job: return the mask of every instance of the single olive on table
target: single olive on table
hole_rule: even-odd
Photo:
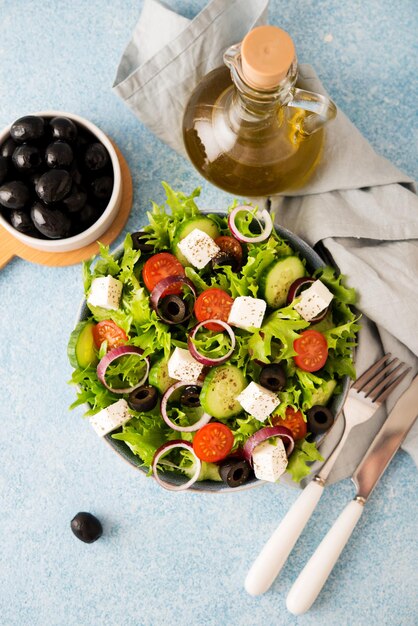
[[[105,146],[81,124],[63,116],[47,117],[29,115],[18,119],[11,126],[9,132],[0,145],[0,212],[3,218],[8,221],[15,230],[32,237],[42,239],[62,239],[74,236],[86,230],[98,220],[107,206],[112,195],[114,184],[114,174],[110,156]]]
[[[93,543],[102,535],[103,531],[101,522],[94,516],[90,513],[86,512],[78,512],[71,521],[71,530],[77,538],[86,543]]]

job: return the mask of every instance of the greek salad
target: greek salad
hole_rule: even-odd
[[[315,444],[317,436],[330,428],[335,420],[329,407],[333,397],[341,392],[345,377],[355,378],[352,354],[359,325],[353,309],[355,294],[331,266],[310,272],[305,259],[275,232],[270,214],[250,205],[232,204],[226,215],[201,213],[196,203],[199,189],[187,196],[163,183],[167,198],[164,206],[153,203],[148,225],[142,231],[127,235],[122,252],[114,255],[102,244],[99,256],[83,265],[84,288],[89,315],[72,332],[67,350],[73,370],[71,382],[78,387],[78,396],[72,407],[88,403],[87,415],[97,434],[123,441],[162,486],[171,490],[185,490],[199,480],[223,481],[232,488],[254,479],[276,482],[285,471],[297,482],[309,474],[311,461],[322,460]]]

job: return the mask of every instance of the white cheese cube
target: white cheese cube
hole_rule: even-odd
[[[116,429],[122,426],[133,417],[129,412],[129,408],[126,400],[120,398],[120,400],[111,405],[90,417],[90,422],[96,432],[99,436],[103,436]]]
[[[176,347],[168,362],[168,373],[171,378],[181,381],[188,382],[196,382],[203,369],[203,365],[196,361],[188,350]]]
[[[260,421],[264,421],[280,403],[278,396],[273,392],[252,381],[237,397],[236,399],[241,405],[245,411],[249,413]]]
[[[309,321],[313,319],[328,307],[333,298],[333,294],[320,280],[316,280],[309,288],[303,291],[300,297],[300,301],[294,307],[304,320]]]
[[[122,282],[116,279],[113,276],[109,275],[108,276],[95,278],[92,282],[89,295],[87,301],[89,304],[106,309],[118,310],[122,291]]]
[[[280,476],[284,473],[288,464],[287,456],[283,442],[280,438],[276,438],[275,442],[271,443],[268,439],[258,445],[254,450],[252,456],[253,466],[255,475],[258,479],[272,482],[276,482]]]
[[[196,228],[177,244],[181,252],[190,264],[199,269],[205,267],[220,250],[220,249],[211,237],[206,233]]]
[[[250,327],[257,328],[261,327],[267,304],[264,300],[247,296],[240,296],[235,298],[230,311],[228,319],[229,324],[236,326],[245,330]]]

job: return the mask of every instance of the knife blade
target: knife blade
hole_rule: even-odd
[[[351,477],[357,488],[357,497],[367,500],[398,449],[401,445],[418,416],[418,376],[416,376],[406,391],[401,395],[358,466]]]

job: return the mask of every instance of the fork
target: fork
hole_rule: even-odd
[[[252,595],[259,595],[268,590],[279,573],[316,507],[322,494],[327,479],[352,429],[356,426],[368,420],[401,382],[407,374],[411,368],[405,369],[405,364],[395,357],[388,353],[369,368],[354,382],[349,391],[343,411],[345,422],[344,430],[340,440],[331,454],[320,470],[299,496],[263,548],[251,567],[245,580],[245,590]]]

